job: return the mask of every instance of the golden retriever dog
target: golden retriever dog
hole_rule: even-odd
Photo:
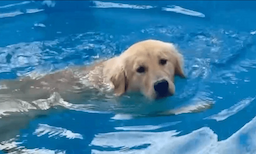
[[[105,98],[105,94],[112,97],[114,93],[117,97],[130,92],[134,92],[143,94],[147,100],[154,100],[170,96],[175,94],[174,76],[177,75],[181,77],[185,77],[183,70],[183,57],[177,50],[172,43],[163,42],[158,40],[146,40],[134,44],[121,54],[115,57],[97,62],[92,65],[86,66],[68,68],[55,72],[37,76],[26,76],[13,80],[4,80],[0,81],[0,120],[2,118],[0,130],[0,143],[14,137],[18,134],[20,129],[26,127],[30,120],[41,115],[47,115],[50,108],[57,106],[61,106],[71,108],[74,103],[85,100],[89,102],[96,103],[95,99],[109,102]],[[115,102],[110,99],[110,102]]]
[[[115,96],[120,96],[128,92],[139,92],[149,99],[153,100],[170,96],[175,94],[174,76],[177,75],[184,78],[185,76],[183,70],[183,56],[180,54],[172,43],[165,42],[157,40],[146,40],[135,43],[120,55],[107,60],[103,60],[90,66],[85,66],[74,68],[69,68],[49,74],[37,77],[38,78],[25,77],[15,80],[5,80],[1,82],[0,94],[10,95],[10,96],[27,101],[32,101],[32,100],[48,98],[51,94],[55,92],[59,93],[64,100],[81,99],[81,96],[91,89],[96,89],[102,92],[114,92]]]

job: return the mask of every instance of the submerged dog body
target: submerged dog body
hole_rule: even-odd
[[[150,99],[155,99],[170,96],[175,93],[174,76],[177,75],[181,77],[185,77],[182,67],[183,67],[183,57],[176,49],[173,44],[156,40],[146,40],[134,44],[120,55],[116,57],[93,64],[95,65],[76,68],[71,68],[45,75],[45,76],[35,79],[29,77],[25,77],[18,80],[6,80],[1,82],[1,85],[6,88],[0,90],[0,94],[9,94],[20,99],[29,99],[27,100],[42,99],[47,97],[54,92],[58,92],[63,98],[68,100],[73,99],[80,99],[81,94],[91,89],[96,89],[100,91],[112,91],[118,96],[119,96],[128,92],[139,92]]]

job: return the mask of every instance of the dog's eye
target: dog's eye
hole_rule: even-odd
[[[162,65],[165,65],[167,62],[167,60],[165,59],[160,59],[159,63]]]
[[[137,68],[137,72],[140,73],[144,73],[146,71],[145,67],[141,66]]]

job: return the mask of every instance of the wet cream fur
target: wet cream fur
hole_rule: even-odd
[[[68,100],[77,99],[81,99],[81,95],[92,89],[98,90],[102,92],[111,91],[117,96],[120,96],[130,91],[135,92],[139,92],[149,99],[156,99],[156,94],[153,87],[154,82],[160,79],[166,79],[169,83],[169,91],[173,94],[175,94],[174,76],[177,75],[181,77],[185,77],[183,70],[183,56],[180,54],[172,43],[165,42],[157,40],[145,40],[136,43],[131,46],[120,55],[109,59],[96,62],[92,65],[73,68],[69,68],[39,77],[34,79],[30,77],[23,77],[16,80],[4,80],[0,82],[1,86],[6,88],[0,89],[0,94],[7,94],[19,99],[30,100],[48,98],[52,93],[57,92],[61,95],[62,98]],[[137,69],[142,66],[147,70],[143,73],[138,73]],[[166,60],[166,64],[162,65],[159,61]]]

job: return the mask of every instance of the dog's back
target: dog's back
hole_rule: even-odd
[[[0,95],[4,95],[18,99],[26,101],[30,101],[49,98],[52,93],[56,92],[60,94],[63,98],[68,100],[72,99],[72,96],[79,97],[74,93],[81,91],[86,91],[93,88],[100,88],[103,82],[102,71],[102,65],[104,61],[101,61],[91,66],[87,66],[70,68],[44,75],[40,77],[36,78],[31,77],[27,76],[14,80],[4,80],[0,81],[1,88],[0,89]]]

